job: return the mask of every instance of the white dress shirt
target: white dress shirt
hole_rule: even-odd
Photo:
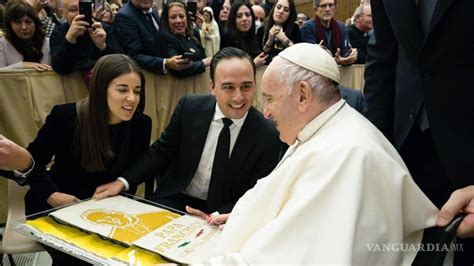
[[[195,174],[191,182],[185,190],[184,193],[190,196],[201,199],[206,200],[207,198],[210,181],[214,159],[215,152],[217,145],[218,137],[223,126],[222,120],[225,116],[220,109],[217,103],[216,104],[215,111],[206,139],[199,164]],[[232,153],[232,151],[240,131],[248,113],[248,111],[241,119],[231,119],[234,123],[229,127],[230,133],[230,139],[229,158]]]

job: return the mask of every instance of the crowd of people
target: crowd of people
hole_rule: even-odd
[[[98,200],[126,191],[134,193],[136,187],[150,177],[155,177],[157,185],[152,201],[195,215],[223,228],[221,243],[210,263],[223,264],[288,263],[399,264],[412,262],[417,252],[372,252],[366,245],[370,243],[419,243],[425,227],[446,226],[459,211],[467,214],[457,231],[464,248],[453,257],[456,265],[472,264],[474,229],[474,183],[469,167],[472,163],[472,108],[468,98],[446,101],[446,89],[456,85],[457,92],[472,95],[466,77],[473,64],[465,56],[453,57],[457,52],[451,39],[467,17],[455,14],[474,6],[470,1],[458,1],[450,6],[438,4],[426,15],[423,0],[406,0],[405,12],[414,16],[411,21],[399,22],[397,0],[363,1],[346,22],[334,20],[338,0],[313,0],[314,19],[297,12],[294,0],[269,0],[264,3],[236,0],[197,0],[195,12],[185,1],[167,0],[160,8],[151,0],[110,1],[94,11],[92,22],[79,12],[79,0],[8,0],[4,10],[4,38],[0,38],[0,69],[19,69],[53,70],[60,74],[80,72],[89,89],[89,97],[81,102],[54,106],[34,141],[25,149],[0,134],[0,174],[30,188],[25,198],[26,213],[30,214],[93,197]],[[150,140],[151,120],[143,113],[145,102],[145,82],[143,70],[184,78],[205,72],[210,67],[210,95],[186,95],[180,99],[166,128],[157,140]],[[340,85],[339,65],[365,64],[365,95]],[[262,77],[263,113],[252,107],[256,86],[256,70],[265,64],[266,70]],[[60,252],[48,249],[56,264],[82,263]],[[444,81],[442,67],[452,75]],[[466,42],[472,42],[472,36],[464,36]]]
[[[270,63],[273,57],[286,48],[300,42],[318,43],[330,49],[339,64],[346,65],[365,62],[368,34],[371,29],[371,20],[370,5],[362,4],[355,13],[353,25],[349,25],[347,30],[343,23],[334,21],[336,6],[335,0],[314,1],[315,20],[308,20],[308,16],[302,13],[298,14],[293,0],[268,1],[262,5],[247,1],[198,1],[196,10],[190,11],[185,1],[165,1],[160,8],[151,0],[131,0],[123,4],[120,0],[106,2],[92,11],[94,19],[90,21],[85,21],[85,14],[79,13],[79,0],[10,0],[5,3],[3,27],[4,38],[0,39],[0,68],[33,68],[41,71],[52,69],[61,75],[80,70],[88,87],[90,87],[91,71],[93,65],[103,55],[121,53],[131,56],[142,68],[157,73],[171,73],[179,78],[187,77],[204,72],[214,54],[220,49],[227,47],[236,47],[242,49],[253,57],[257,67]]]

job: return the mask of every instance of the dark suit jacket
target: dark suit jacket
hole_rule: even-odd
[[[129,2],[123,6],[114,18],[113,26],[117,33],[118,38],[126,54],[130,56],[143,68],[152,72],[159,73],[163,73],[163,63],[164,51],[163,47],[160,47],[158,41],[159,35],[155,28],[151,25],[142,11],[138,9]],[[153,11],[153,16],[156,22],[159,23],[159,18]]]
[[[474,55],[471,51],[474,46],[474,36],[471,25],[472,17],[470,10],[474,10],[474,0],[448,0],[438,1],[428,33],[425,37],[420,25],[414,0],[380,0],[371,2],[374,25],[374,37],[369,41],[365,75],[365,88],[364,93],[368,108],[367,117],[392,140],[396,148],[400,148],[413,126],[418,126],[416,120],[422,104],[425,105],[434,144],[442,164],[455,188],[463,187],[474,183],[472,167],[474,163],[474,106],[472,102],[474,95],[472,76],[474,72]]]
[[[214,114],[216,101],[212,95],[189,95],[181,98],[172,116],[170,123],[160,137],[142,157],[131,167],[125,171],[123,177],[132,185],[136,186],[148,177],[157,175],[161,176],[158,181],[155,197],[166,197],[178,194],[185,190],[191,181],[197,169],[205,143],[208,131]],[[220,189],[226,191],[226,200],[212,205],[221,206],[217,210],[222,213],[230,212],[236,202],[246,191],[254,186],[257,180],[269,174],[277,164],[281,145],[278,138],[278,134],[273,124],[268,120],[264,118],[262,114],[252,107],[249,111],[235,144],[230,159],[230,168],[227,182]]]
[[[106,171],[91,173],[82,168],[80,152],[76,151],[73,144],[77,118],[76,104],[56,105],[48,116],[44,125],[33,142],[27,148],[36,162],[29,181],[30,188],[25,197],[26,214],[30,214],[51,208],[46,201],[53,192],[61,192],[73,195],[81,199],[88,198],[92,196],[97,186],[113,181],[121,174],[124,169],[149,147],[151,128],[151,119],[145,115],[140,115],[127,122],[123,122],[117,125],[110,126],[111,134],[111,149],[116,154],[115,158],[106,162]],[[51,160],[54,155],[54,163],[48,171],[46,167]]]
[[[355,64],[364,64],[366,60],[367,54],[367,44],[369,40],[369,34],[365,34],[365,33],[361,31],[353,24],[353,25],[347,27],[347,31],[352,48],[356,48],[358,52],[358,56],[356,61]]]
[[[56,26],[51,35],[50,41],[51,59],[52,67],[58,74],[68,74],[76,70],[83,71],[83,70],[87,71],[91,69],[99,58],[104,55],[123,52],[116,35],[111,26],[102,23],[102,25],[107,34],[106,43],[106,48],[104,51],[100,51],[95,45],[87,32],[82,36],[78,37],[76,44],[69,43],[65,38],[70,26],[67,22],[59,26]]]
[[[203,47],[200,42],[200,37],[196,32],[195,37],[197,41],[196,41],[191,38],[187,37],[174,35],[170,33],[166,32],[160,32],[159,45],[166,50],[165,55],[167,57],[171,57],[177,55],[181,55],[185,52],[192,52],[195,56],[191,65],[188,67],[179,71],[173,70],[169,70],[172,74],[179,78],[189,77],[190,76],[205,72],[205,66],[202,61],[206,56],[205,51]]]

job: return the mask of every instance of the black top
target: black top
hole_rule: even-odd
[[[91,173],[81,167],[81,153],[75,149],[73,142],[77,121],[76,103],[55,106],[46,119],[45,123],[38,133],[37,137],[27,148],[36,162],[29,181],[30,188],[25,197],[26,215],[52,208],[46,202],[49,196],[56,191],[73,195],[80,199],[88,198],[92,196],[97,186],[113,181],[120,175],[124,169],[149,147],[151,128],[151,119],[145,115],[140,115],[130,120],[109,127],[111,139],[111,148],[116,155],[113,159],[106,161],[106,171]],[[47,167],[54,155],[54,163],[48,171]]]
[[[356,64],[365,64],[366,59],[367,55],[367,45],[370,38],[369,34],[361,31],[354,25],[350,25],[352,26],[347,27],[347,30],[349,38],[352,48],[356,48],[358,52],[358,57],[355,63]]]
[[[257,57],[261,52],[261,50],[258,45],[256,40],[253,42],[247,45],[248,48],[244,48],[244,46],[239,40],[236,36],[228,31],[229,32],[225,32],[223,36],[221,36],[221,40],[220,49],[222,49],[226,47],[235,47],[240,49],[246,52],[253,58]]]
[[[190,52],[195,54],[195,56],[192,64],[188,67],[179,71],[174,70],[170,70],[170,72],[179,78],[183,78],[191,76],[197,74],[205,72],[205,66],[201,59],[206,58],[205,51],[203,47],[200,42],[200,36],[195,32],[194,38],[177,35],[165,32],[160,32],[160,41],[159,45],[166,48],[166,57],[171,57],[177,55],[181,55],[185,52]]]
[[[273,57],[277,56],[278,54],[286,48],[287,47],[277,39],[273,44],[271,49],[268,54],[269,55],[266,60],[267,65],[272,61]],[[286,36],[295,44],[300,42],[300,37],[299,26],[295,25],[290,35],[291,36]],[[260,27],[257,31],[257,40],[259,47],[260,50],[263,50],[263,48],[267,40],[264,40],[264,27]]]
[[[102,25],[107,34],[106,41],[106,48],[102,51],[99,50],[94,43],[87,32],[77,38],[75,45],[67,41],[65,37],[68,31],[70,26],[67,22],[59,26],[56,26],[50,38],[51,61],[53,70],[60,74],[68,74],[76,70],[85,71],[92,69],[98,59],[104,55],[118,53],[123,53],[122,49],[115,35],[111,26],[103,24]]]

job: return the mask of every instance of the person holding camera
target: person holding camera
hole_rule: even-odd
[[[201,45],[199,33],[192,27],[189,13],[184,3],[171,1],[164,5],[161,19],[160,40],[160,46],[165,49],[165,56],[170,57],[181,55],[183,59],[188,61],[188,66],[179,70],[171,70],[170,72],[179,78],[183,78],[205,72],[205,68],[210,65],[211,59],[213,57],[206,57],[205,51],[202,45]]]
[[[58,74],[68,74],[76,70],[81,71],[88,88],[91,80],[91,69],[99,58],[104,55],[118,53],[122,53],[122,50],[113,32],[112,27],[103,24],[92,19],[92,8],[83,10],[91,11],[84,14],[80,14],[79,9],[79,0],[63,0],[62,5],[62,12],[67,22],[55,28],[51,36],[50,43],[52,67]]]

